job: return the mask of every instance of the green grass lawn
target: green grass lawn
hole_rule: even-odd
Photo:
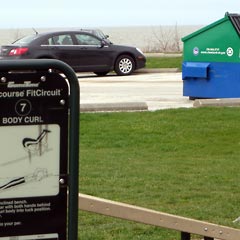
[[[240,228],[239,224],[232,224],[233,220],[240,216],[240,206],[239,202],[240,196],[239,186],[240,152],[240,108],[205,108],[193,109],[162,110],[155,112],[116,113],[81,113],[80,120],[80,192],[104,198],[136,205],[152,209],[233,227]],[[179,239],[179,232],[116,219],[80,211],[79,239],[125,240],[129,239],[154,240]]]
[[[146,68],[177,68],[181,69],[182,67],[182,57],[147,57]]]

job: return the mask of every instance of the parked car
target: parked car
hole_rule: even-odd
[[[130,75],[134,70],[145,67],[146,58],[138,48],[127,46],[115,45],[108,40],[106,34],[102,36],[88,30],[81,30],[77,31],[62,31],[34,34],[22,38],[9,45],[0,46],[0,59],[58,59],[68,64],[77,72],[93,72],[98,75],[102,76],[113,70],[119,75]]]

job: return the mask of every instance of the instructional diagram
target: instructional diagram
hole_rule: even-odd
[[[1,127],[0,143],[1,147],[0,170],[0,199],[5,198],[38,197],[36,196],[50,196],[57,195],[59,191],[60,152],[60,127],[56,124],[46,124],[48,125],[6,126]]]

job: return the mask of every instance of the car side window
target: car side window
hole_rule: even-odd
[[[73,41],[71,35],[67,34],[63,34],[61,35],[56,35],[52,37],[50,37],[47,41],[49,46],[50,45],[73,45]]]
[[[76,38],[78,42],[78,45],[101,45],[101,41],[93,36],[86,34],[82,33],[84,34],[76,34]]]

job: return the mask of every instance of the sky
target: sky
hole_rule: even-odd
[[[240,13],[240,4],[239,0],[166,0],[92,0],[43,0],[39,1],[33,0],[13,0],[9,2],[2,0],[0,8],[0,28],[37,28],[74,27],[81,28],[92,27],[96,28],[101,27],[150,26],[177,25],[207,25],[224,17],[225,12],[234,13]]]

